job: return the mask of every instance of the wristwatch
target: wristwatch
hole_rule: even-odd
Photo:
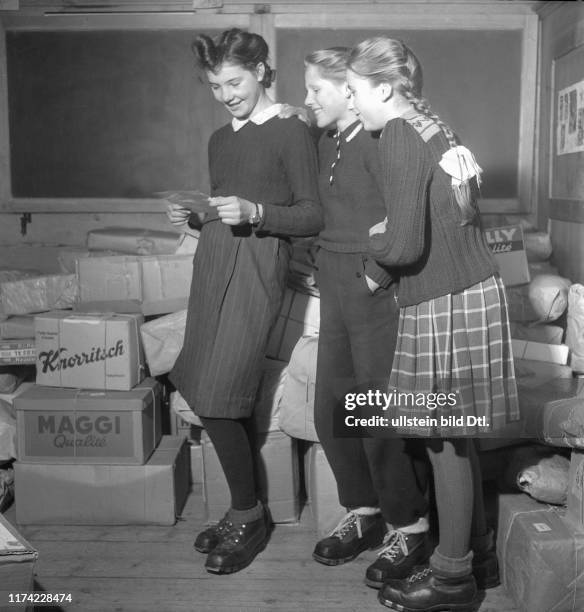
[[[254,203],[255,211],[253,215],[249,218],[249,223],[254,226],[258,225],[261,222],[262,218],[259,207],[257,203]]]

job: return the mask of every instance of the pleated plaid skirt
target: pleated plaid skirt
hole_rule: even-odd
[[[386,415],[390,418],[393,429],[404,435],[449,437],[458,436],[496,435],[507,423],[520,419],[515,377],[506,296],[500,276],[495,275],[458,293],[444,295],[416,305],[401,308],[400,313],[398,338],[388,390],[394,393],[394,399]]]

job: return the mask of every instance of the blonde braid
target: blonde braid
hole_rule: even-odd
[[[431,110],[426,100],[418,97],[414,94],[408,85],[402,88],[402,93],[407,100],[412,104],[413,108],[431,120],[434,121],[444,134],[451,148],[455,147],[459,144],[455,134],[449,126],[440,119],[440,117]],[[477,214],[476,198],[473,195],[470,183],[467,179],[459,185],[453,187],[455,197],[463,215],[463,225],[471,223]]]

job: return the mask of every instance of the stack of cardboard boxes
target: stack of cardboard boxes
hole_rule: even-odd
[[[17,414],[18,458],[15,467],[17,521],[22,524],[174,524],[188,493],[189,460],[183,437],[162,436],[161,417],[161,386],[154,378],[144,378],[144,363],[139,331],[143,318],[142,314],[81,313],[59,310],[35,316],[35,339],[37,363],[37,384],[20,394],[13,403]]]

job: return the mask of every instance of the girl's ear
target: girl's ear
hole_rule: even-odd
[[[379,86],[379,90],[382,102],[386,102],[392,97],[393,93],[393,88],[391,84],[387,82],[382,82]]]
[[[257,81],[261,83],[263,81],[265,74],[266,70],[264,62],[260,62],[256,65],[256,69]]]

